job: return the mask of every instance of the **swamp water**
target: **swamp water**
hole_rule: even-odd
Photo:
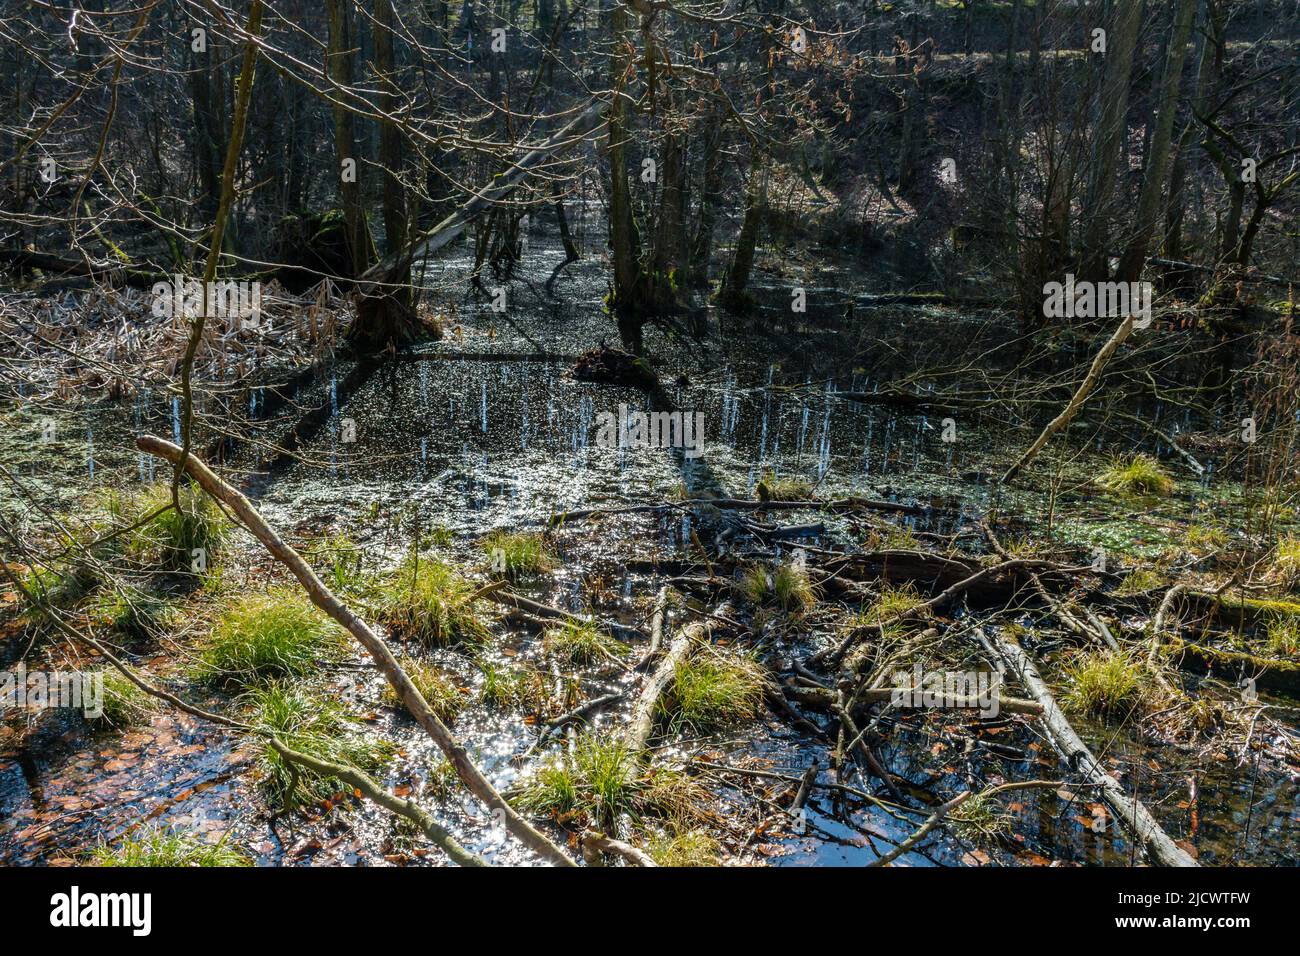
[[[856,495],[925,506],[899,521],[915,534],[972,535],[993,501],[989,478],[1027,439],[994,419],[960,424],[957,442],[943,442],[941,419],[835,398],[833,392],[876,388],[841,328],[806,337],[797,351],[780,335],[740,335],[724,361],[716,344],[670,341],[649,329],[647,345],[675,407],[704,415],[706,448],[699,468],[663,449],[604,449],[595,443],[597,415],[648,406],[643,392],[573,381],[565,375],[577,354],[614,334],[601,309],[600,265],[587,260],[557,280],[554,300],[541,289],[551,267],[523,271],[509,287],[519,304],[500,316],[467,295],[443,342],[382,367],[352,394],[338,394],[347,366],[325,372],[301,402],[331,404],[331,415],[290,467],[248,482],[265,516],[295,544],[344,532],[361,548],[367,570],[391,567],[410,547],[412,527],[441,530],[446,551],[471,568],[485,565],[474,539],[492,529],[540,529],[553,514],[570,509],[660,503],[700,491],[700,467],[729,495],[749,498],[765,475],[803,477],[825,498]],[[264,865],[441,863],[375,807],[355,802],[271,822],[253,777],[254,749],[187,717],[162,713],[147,727],[92,735],[70,720],[44,731],[41,746],[0,749],[0,861],[29,863],[81,856],[142,820],[226,836]],[[861,866],[910,834],[935,798],[998,780],[1064,779],[1062,788],[1013,793],[1005,837],[976,841],[942,827],[899,865],[966,865],[1062,862],[1124,865],[1134,853],[1117,824],[1100,825],[1035,725],[1025,721],[910,715],[884,722],[880,756],[922,810],[897,817],[847,796],[838,807],[820,790],[800,823],[755,800],[755,782],[784,806],[789,783],[701,772],[716,832],[741,862]],[[1134,786],[1174,838],[1189,840],[1206,863],[1287,864],[1300,856],[1300,790],[1287,774],[1221,760],[1205,763],[1125,729],[1079,724],[1088,742],[1126,786]],[[652,598],[671,567],[692,563],[692,512],[677,509],[577,522],[557,532],[558,568],[517,589],[539,601],[645,629]],[[43,412],[23,409],[0,443],[7,465],[54,505],[68,507],[91,486],[165,479],[168,470],[134,453],[130,437],[140,429],[171,438],[174,408],[156,395],[58,416],[55,443],[43,449],[22,438]],[[386,785],[418,796],[441,755],[407,718],[378,703],[382,680],[359,654],[343,665],[326,667],[309,683],[361,718],[362,731],[392,740],[400,752],[383,774]],[[1185,481],[1177,497],[1138,517],[1125,505],[1064,493],[1055,506],[1071,514],[1065,533],[1081,548],[1114,541],[1138,552],[1173,541],[1169,524],[1196,507],[1223,504],[1224,489]],[[437,651],[430,654],[472,696],[454,730],[499,789],[509,790],[545,757],[512,762],[537,736],[517,712],[496,710],[476,699],[485,675],[461,653]],[[814,758],[827,767],[828,750],[769,715],[726,734],[670,743],[659,759],[698,759],[798,777]],[[422,800],[466,847],[498,863],[532,860],[455,788],[449,798]],[[545,669],[536,634],[496,619],[487,658],[504,668],[526,663]],[[813,546],[856,545],[864,532],[853,519],[808,510],[769,521],[819,524],[798,541]],[[261,588],[273,568],[256,543],[241,533],[229,544],[240,587]],[[1047,508],[1042,486],[998,499],[1000,511],[1040,522]],[[136,660],[173,676],[189,651],[183,638]],[[593,670],[577,677],[583,697],[599,696],[630,681]],[[467,263],[458,254],[429,266],[432,285],[464,273]],[[627,703],[593,721],[597,735],[621,729]],[[982,320],[927,309],[925,324],[972,325]],[[898,319],[884,312],[855,318],[861,328]],[[765,548],[750,542],[751,550],[786,557],[794,543]],[[848,782],[887,797],[861,773]],[[258,394],[239,399],[257,422]],[[819,325],[814,294],[808,324]],[[786,658],[799,644],[775,647]],[[645,637],[628,639],[638,655]]]

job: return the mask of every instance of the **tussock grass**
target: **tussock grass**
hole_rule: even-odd
[[[133,588],[117,588],[98,593],[87,606],[87,612],[93,625],[126,638],[150,639],[158,636],[164,631],[164,620],[169,611],[169,604],[159,596]]]
[[[210,683],[253,684],[286,678],[301,678],[315,670],[323,660],[335,656],[343,645],[342,631],[298,593],[287,589],[276,589],[266,594],[251,595],[238,600],[221,614],[201,651],[196,677]]]
[[[659,866],[670,867],[711,867],[720,865],[721,844],[704,829],[687,829],[655,835],[649,842],[646,850]]]
[[[73,562],[61,567],[47,566],[32,566],[22,576],[23,587],[33,596],[34,600],[56,610],[67,611],[75,608],[104,583],[100,574],[91,565],[81,562]],[[28,613],[35,617],[41,616],[42,612],[33,606]]]
[[[628,654],[628,647],[604,631],[595,622],[579,622],[567,621],[559,626],[547,629],[543,639],[543,645],[545,652],[573,664],[591,664],[604,660],[615,660]]]
[[[585,818],[603,826],[611,826],[622,814],[637,815],[638,771],[636,757],[618,738],[608,739],[586,736],[578,741],[572,751],[551,758],[524,781],[514,798],[515,805],[525,812],[540,816],[553,816],[562,822],[574,821]]]
[[[350,765],[369,773],[379,770],[392,756],[395,749],[391,743],[363,736],[339,704],[328,698],[309,694],[301,689],[275,683],[250,693],[248,698],[254,712],[252,722],[260,731],[274,735],[288,747],[324,760]],[[269,743],[263,743],[259,763],[268,798],[288,808],[316,800],[324,800],[340,790],[351,788],[335,778],[324,778],[288,764]]]
[[[212,567],[229,531],[229,524],[215,502],[194,484],[190,483],[179,488],[180,510],[169,508],[146,524],[130,532],[127,538],[127,551],[129,555],[148,562],[164,572],[191,574],[196,548],[205,551],[207,567]],[[171,503],[171,491],[168,485],[157,485],[140,496],[132,505],[135,514],[134,521]]]
[[[761,665],[749,658],[719,653],[700,653],[679,663],[675,670],[672,685],[660,699],[658,706],[659,714],[676,729],[685,728],[697,733],[706,733],[758,717],[762,709],[765,679]]]
[[[193,834],[154,828],[137,832],[127,837],[115,846],[101,845],[93,853],[88,864],[100,867],[246,867],[254,864],[242,851],[226,844],[225,839],[215,844],[207,844]]]
[[[744,576],[741,583],[742,592],[756,605],[775,605],[787,613],[798,614],[810,608],[816,602],[817,594],[805,571],[792,564],[783,564],[771,570],[760,565],[752,567]]]
[[[1116,461],[1104,470],[1098,479],[1098,484],[1110,491],[1127,496],[1166,496],[1174,490],[1174,480],[1157,460],[1145,454],[1137,454],[1126,462]]]
[[[466,700],[456,683],[433,664],[407,658],[402,662],[402,666],[433,712],[446,724],[453,725],[465,706]],[[405,706],[391,684],[385,683],[381,698],[385,704],[405,711]]]
[[[307,556],[317,568],[327,586],[336,593],[344,594],[356,591],[365,579],[361,569],[362,551],[347,534],[323,537],[308,550]]]
[[[759,497],[772,501],[784,501],[807,500],[813,497],[815,490],[815,485],[807,480],[796,476],[789,476],[778,478],[770,471],[764,475],[758,486]]]
[[[1081,654],[1065,666],[1064,675],[1070,686],[1061,701],[1069,708],[1077,712],[1107,718],[1126,716],[1141,704],[1144,692],[1144,671],[1140,661],[1127,654],[1108,651]]]
[[[416,641],[427,646],[445,646],[481,643],[488,638],[488,629],[474,614],[474,585],[449,564],[428,557],[418,558],[411,556],[388,578],[379,585],[377,619],[398,639]]]
[[[1162,577],[1154,571],[1146,568],[1136,568],[1126,576],[1117,588],[1115,593],[1120,596],[1130,596],[1144,594],[1160,587],[1163,582]]]
[[[1268,621],[1266,633],[1266,646],[1269,652],[1280,657],[1290,657],[1300,655],[1300,622],[1296,618],[1284,615],[1275,615]]]
[[[981,843],[993,842],[1010,832],[1013,817],[1004,810],[1000,802],[994,797],[981,794],[977,794],[969,799],[950,816],[951,823],[959,836],[972,842]]]
[[[1276,580],[1280,580],[1287,588],[1295,588],[1300,582],[1300,538],[1290,537],[1283,537],[1278,540],[1273,556],[1271,571],[1271,576]]]
[[[885,584],[877,597],[863,613],[863,622],[873,625],[893,618],[923,605],[925,601],[913,585],[907,584],[897,588]]]
[[[487,535],[481,542],[481,547],[487,558],[490,570],[512,581],[550,569],[556,562],[555,556],[547,549],[543,535],[536,533],[510,532],[498,530]]]
[[[487,705],[503,709],[518,705],[530,698],[531,673],[522,669],[482,658],[478,663],[483,679],[479,692],[480,699]]]

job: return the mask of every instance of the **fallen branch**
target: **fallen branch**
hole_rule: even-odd
[[[966,791],[942,805],[909,837],[885,854],[867,863],[868,867],[884,866],[890,863],[917,845],[954,809],[960,806],[971,797],[971,791]]]
[[[668,650],[642,687],[634,706],[625,736],[626,745],[634,753],[639,753],[645,749],[653,726],[656,704],[673,679],[677,665],[685,660],[695,642],[706,637],[712,626],[712,618],[707,618],[693,622],[681,630],[671,643]],[[718,607],[718,614],[724,617],[731,611],[727,602]]]
[[[632,865],[643,867],[657,867],[658,865],[647,853],[625,842],[611,838],[601,833],[589,830],[583,833],[581,840],[585,862],[591,866],[603,866],[602,853],[611,853],[620,857]]]
[[[1133,318],[1130,314],[1124,318],[1115,332],[1097,353],[1084,379],[1064,410],[1046,426],[1035,441],[1015,463],[1006,471],[1001,480],[1003,484],[1010,483],[1017,475],[1038,453],[1054,434],[1066,427],[1075,417],[1099,381],[1103,370],[1113,354],[1128,337],[1133,329]]]
[[[290,749],[276,738],[271,737],[268,742],[284,760],[304,767],[325,777],[335,777],[353,786],[373,802],[417,825],[432,842],[445,852],[452,861],[462,866],[489,866],[486,861],[462,847],[446,829],[439,825],[428,812],[412,801],[397,797],[382,787],[366,774],[354,767],[325,760]]]
[[[1175,844],[1141,802],[1127,794],[1113,777],[1109,775],[1074,730],[1060,709],[1046,684],[1023,649],[1007,637],[999,637],[996,643],[1002,656],[1019,681],[1044,708],[1043,722],[1052,743],[1070,768],[1082,774],[1092,783],[1097,784],[1102,797],[1156,864],[1172,867],[1193,867],[1199,865],[1187,852]]]

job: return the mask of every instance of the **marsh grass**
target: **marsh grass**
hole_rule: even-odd
[[[101,845],[91,855],[89,865],[101,867],[248,867],[254,864],[243,852],[226,844],[225,838],[215,844],[205,843],[196,836],[183,832],[153,828],[134,833],[113,846]]]
[[[630,648],[602,630],[595,622],[582,622],[566,621],[557,627],[547,628],[543,640],[543,647],[546,653],[573,664],[587,665],[599,662],[616,660],[627,655]]]
[[[433,664],[408,658],[402,661],[402,666],[435,715],[448,726],[453,725],[464,709],[466,698],[456,683]],[[391,684],[385,682],[381,697],[384,703],[406,712],[404,704]]]
[[[1270,570],[1271,576],[1289,588],[1294,588],[1300,584],[1300,538],[1283,536],[1279,539],[1273,554],[1272,565]]]
[[[648,842],[647,852],[661,867],[713,867],[720,866],[721,844],[705,830],[696,828],[680,830],[675,829],[654,835]]]
[[[1154,571],[1146,568],[1136,568],[1126,576],[1115,591],[1118,596],[1133,596],[1147,593],[1161,586],[1163,581],[1160,575]]]
[[[92,625],[126,638],[143,639],[152,639],[163,633],[170,606],[166,600],[150,592],[129,587],[119,587],[97,593],[88,604],[86,609]]]
[[[329,588],[337,594],[347,594],[355,592],[364,582],[362,567],[362,551],[345,533],[321,538],[308,551],[308,557],[315,566],[322,571],[321,576]]]
[[[762,711],[765,677],[761,664],[751,658],[709,651],[702,651],[678,664],[670,687],[660,699],[658,706],[659,716],[667,721],[674,730],[687,729],[696,733],[707,733],[758,717]]]
[[[877,597],[863,613],[863,622],[872,625],[887,621],[921,606],[926,602],[913,585],[907,584],[897,588],[884,584]]]
[[[273,735],[289,748],[332,762],[350,765],[368,773],[379,771],[394,754],[395,748],[390,742],[365,736],[338,703],[329,698],[310,694],[300,688],[274,683],[250,693],[247,699],[253,711],[252,723],[261,732]],[[352,789],[337,778],[326,778],[289,765],[269,743],[263,743],[259,761],[266,795],[277,804],[289,809],[308,802],[325,800],[342,789]]]
[[[172,503],[171,488],[166,485],[157,485],[134,500],[130,506],[134,514],[130,521],[139,520],[160,508],[167,508],[150,521],[126,535],[126,549],[128,554],[162,571],[177,574],[194,574],[193,565],[196,550],[203,550],[207,567],[213,566],[231,527],[217,504],[198,487],[191,483],[182,486],[177,495],[181,508],[166,507]]]
[[[788,614],[797,615],[815,605],[817,593],[806,572],[792,564],[782,564],[773,569],[758,565],[751,567],[742,578],[741,590],[750,601],[758,606],[774,605]]]
[[[1156,496],[1168,496],[1174,489],[1175,483],[1163,466],[1156,459],[1144,454],[1138,454],[1126,461],[1116,461],[1106,468],[1098,478],[1098,485],[1112,492],[1129,497]]]
[[[101,672],[103,684],[102,713],[97,718],[87,718],[87,722],[97,728],[122,728],[137,724],[147,723],[159,709],[159,703],[154,697],[142,690],[115,669],[106,669]]]
[[[201,650],[195,676],[207,683],[246,685],[287,678],[301,678],[315,671],[321,663],[337,656],[344,646],[343,632],[296,591],[280,588],[267,593],[243,597],[222,612]]]
[[[394,572],[378,585],[377,618],[397,639],[415,641],[424,645],[444,647],[459,644],[479,644],[487,639],[489,631],[474,613],[475,586],[449,564],[433,558],[411,556]]]
[[[760,482],[759,493],[761,498],[766,492],[766,500],[777,501],[784,501],[807,500],[812,498],[815,492],[815,486],[812,482],[797,476],[776,477],[773,472],[768,471]]]
[[[1300,620],[1286,615],[1274,615],[1268,621],[1266,631],[1266,647],[1270,653],[1280,657],[1289,657],[1300,655]]]
[[[481,542],[481,547],[487,558],[490,571],[512,581],[547,570],[555,566],[556,558],[548,549],[543,535],[536,533],[510,532],[498,530],[487,535]]]
[[[638,772],[636,757],[619,738],[599,738],[589,735],[579,739],[571,751],[553,756],[524,781],[516,793],[513,802],[523,811],[540,816],[553,816],[561,823],[574,822],[586,818],[603,827],[611,826],[622,815],[637,816]]]
[[[1000,802],[994,797],[976,793],[954,812],[950,820],[957,834],[964,839],[978,843],[986,843],[995,842],[1009,833],[1013,822],[1013,817],[1004,810]]]
[[[1077,712],[1109,719],[1126,716],[1142,704],[1144,692],[1144,670],[1140,660],[1128,654],[1107,651],[1083,653],[1077,656],[1064,667],[1064,676],[1070,686],[1062,699],[1066,707]]]

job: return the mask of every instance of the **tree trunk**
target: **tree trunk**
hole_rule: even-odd
[[[740,313],[748,312],[753,306],[753,298],[746,292],[752,269],[758,233],[763,212],[763,157],[755,144],[744,216],[730,266],[724,279],[719,302],[729,311]]]
[[[1142,19],[1142,2],[1120,2],[1114,12],[1104,64],[1105,70],[1102,86],[1096,157],[1089,196],[1090,217],[1085,235],[1080,276],[1091,281],[1102,281],[1109,275],[1109,229],[1111,201],[1118,169],[1126,153],[1127,139],[1127,108],[1133,58]]]
[[[339,184],[346,235],[353,276],[360,276],[366,269],[369,257],[369,235],[362,207],[359,180],[361,169],[356,146],[353,114],[337,101],[332,107],[336,161],[335,175],[339,176]],[[328,45],[326,57],[326,73],[334,83],[341,87],[351,87],[353,80],[352,50],[354,42],[350,20],[348,0],[326,0],[328,15]],[[341,173],[345,160],[355,161],[355,175],[344,178]],[[341,95],[335,90],[335,99]]]
[[[1117,277],[1122,282],[1135,282],[1140,278],[1151,238],[1159,217],[1160,202],[1165,182],[1186,47],[1191,33],[1198,0],[1179,0],[1158,101],[1157,119],[1138,203],[1133,234],[1121,261]]]

